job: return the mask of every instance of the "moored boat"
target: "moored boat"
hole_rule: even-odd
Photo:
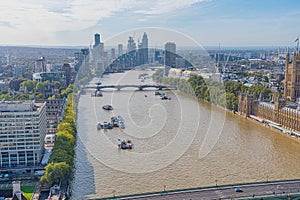
[[[123,129],[125,128],[125,123],[123,121],[119,121],[118,126]]]
[[[111,117],[111,123],[113,126],[114,127],[119,127],[118,121],[117,117]]]
[[[105,122],[103,124],[103,129],[112,129],[113,127],[111,123]]]
[[[99,130],[103,128],[103,125],[99,122],[97,125],[97,129]]]
[[[121,118],[123,117],[119,115],[118,117],[117,115],[118,125],[119,127],[123,129],[125,128],[125,123],[123,118]]]

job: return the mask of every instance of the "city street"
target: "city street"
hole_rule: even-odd
[[[235,186],[230,186],[209,188],[201,189],[190,190],[171,192],[164,192],[148,195],[140,195],[130,197],[118,198],[119,199],[155,199],[160,200],[171,199],[175,200],[180,199],[185,200],[208,199],[229,199],[245,197],[254,197],[266,195],[285,196],[291,193],[299,193],[300,187],[300,181],[287,181],[283,182],[252,184],[243,185]],[[236,188],[240,188],[242,191],[236,193]]]

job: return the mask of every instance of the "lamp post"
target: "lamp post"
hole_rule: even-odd
[[[163,185],[164,188],[164,192],[166,192],[166,185]]]
[[[216,186],[217,187],[218,186],[217,183],[218,180],[217,179],[215,180]]]

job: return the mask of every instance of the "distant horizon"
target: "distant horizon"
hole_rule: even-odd
[[[210,45],[208,46],[176,46],[177,50],[185,50],[192,49],[196,50],[198,48],[202,47],[207,50],[218,50],[220,47],[220,50],[234,49],[247,50],[262,50],[266,49],[271,50],[280,48],[281,50],[289,48],[291,52],[293,50],[297,47],[293,46],[267,46],[251,45],[231,46],[230,45],[226,46],[216,46]],[[61,49],[77,49],[90,48],[89,45],[85,46],[76,45],[72,46],[66,45],[1,45],[0,43],[0,48],[9,47],[14,47],[19,48],[17,47],[26,48],[50,48],[56,49],[54,48]],[[156,49],[164,49],[164,47],[162,46],[150,46],[147,48]],[[114,47],[117,51],[117,45],[113,46],[105,46],[105,50],[109,50]],[[124,49],[122,50],[126,50],[126,48]]]
[[[94,42],[94,33],[100,33],[103,39],[108,40],[113,37],[117,37],[125,43],[128,38],[127,32],[134,36],[136,43],[141,36],[140,31],[145,29],[172,33],[183,36],[199,43],[204,46],[217,46],[220,42],[223,47],[258,46],[280,46],[284,47],[293,46],[295,40],[300,34],[300,30],[297,25],[300,21],[300,1],[296,0],[254,0],[249,1],[231,0],[155,0],[151,1],[125,0],[120,2],[104,0],[100,3],[94,0],[81,1],[77,0],[61,1],[56,0],[35,2],[35,0],[15,0],[13,1],[2,1],[0,9],[1,16],[0,23],[0,44],[7,46],[88,46]],[[169,35],[156,34],[152,31],[150,40],[154,46],[167,40]],[[191,46],[183,41],[181,45]]]

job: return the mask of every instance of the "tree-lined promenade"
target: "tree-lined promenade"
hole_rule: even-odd
[[[71,92],[68,96],[65,114],[62,122],[58,126],[57,133],[55,141],[55,144],[50,157],[49,164],[45,168],[45,172],[40,181],[43,183],[45,182],[51,185],[58,183],[68,184],[72,176],[72,170],[74,162],[75,151],[74,149],[76,141],[76,132],[77,134],[76,128],[74,106],[73,96]]]
[[[248,87],[239,82],[225,81],[227,82],[217,82],[209,79],[205,79],[200,76],[193,76],[187,80],[178,78],[167,77],[163,77],[163,71],[164,70],[160,69],[153,74],[153,80],[159,83],[175,86],[181,91],[185,93],[196,97],[200,99],[204,100],[231,110],[237,111],[238,105],[238,94],[242,92],[247,92],[253,94],[255,98],[258,98],[261,93],[262,98],[269,98],[273,95],[269,88],[263,86],[255,85]]]

